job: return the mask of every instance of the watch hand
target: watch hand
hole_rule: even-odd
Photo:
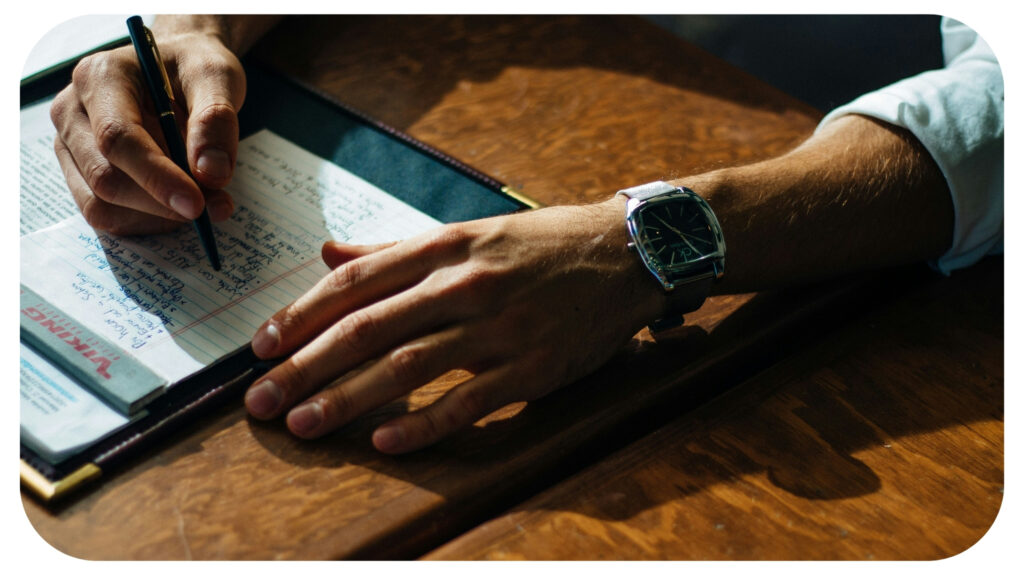
[[[694,235],[683,233],[683,234],[691,239],[712,245],[714,244],[711,241]]]
[[[671,230],[682,238],[691,248],[700,253],[694,245],[687,241],[687,238],[711,245],[714,243],[709,240],[683,232],[677,229],[656,214],[651,214],[657,219]]]
[[[678,235],[684,235],[680,231],[667,222],[662,218],[656,214],[650,214],[652,215],[669,229]]]
[[[695,252],[699,254],[701,253],[687,238],[685,234],[674,227],[656,214],[652,214],[654,218],[658,220],[669,229],[676,234]]]
[[[684,239],[688,238],[694,240],[713,245],[713,242],[709,241],[709,240],[692,235],[677,229],[656,214],[651,214],[657,219],[675,233]],[[697,249],[690,244],[691,248]]]

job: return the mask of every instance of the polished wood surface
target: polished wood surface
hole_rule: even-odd
[[[430,552],[475,528],[520,503],[559,484],[571,485],[572,475],[639,441],[684,412],[733,387],[741,405],[747,380],[807,342],[843,328],[855,314],[883,303],[893,290],[912,289],[921,278],[904,278],[898,286],[869,277],[784,292],[714,298],[673,338],[656,342],[643,332],[601,371],[542,400],[505,409],[440,444],[409,456],[390,457],[375,453],[368,440],[373,427],[396,413],[423,405],[460,381],[453,373],[319,441],[293,439],[280,421],[265,423],[247,418],[239,402],[229,405],[91,490],[50,510],[25,497],[28,516],[43,538],[70,555],[87,558],[413,558]],[[368,114],[401,129],[550,205],[600,200],[621,187],[776,155],[797,144],[815,128],[819,113],[636,17],[353,17],[288,19],[256,49],[256,56]],[[466,542],[464,556],[488,555]],[[801,441],[798,427],[779,441]]]
[[[995,257],[949,279],[926,278],[837,333],[804,349],[720,397],[428,555],[432,559],[815,559],[934,560],[958,555],[983,537],[995,519],[1003,499],[1003,261]]]
[[[262,58],[300,79],[321,88],[338,99],[443,150],[544,203],[561,204],[602,200],[615,190],[641,183],[769,157],[793,146],[813,129],[821,113],[638,18],[496,16],[463,18],[433,17],[361,17],[294,19],[284,23],[259,51]]]

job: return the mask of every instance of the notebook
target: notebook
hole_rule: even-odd
[[[194,231],[187,225],[172,233],[132,238],[112,236],[93,230],[76,210],[52,152],[53,130],[48,121],[48,100],[23,104],[21,152],[21,446],[23,483],[44,500],[53,500],[143,453],[155,439],[169,435],[214,406],[234,398],[269,365],[256,360],[248,341],[263,321],[313,286],[329,270],[318,256],[324,240],[371,244],[408,238],[445,223],[508,213],[537,206],[493,179],[402,133],[247,61],[248,99],[240,114],[241,137],[235,175],[228,189],[236,204],[231,220],[217,224],[215,233],[224,268],[213,271]]]

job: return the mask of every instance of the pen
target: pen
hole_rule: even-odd
[[[170,153],[171,159],[194,180],[194,176],[189,168],[185,146],[179,131],[173,109],[173,90],[151,31],[144,25],[141,16],[131,16],[127,21],[130,36],[138,57],[143,74],[158,115],[162,131]],[[202,213],[193,222],[205,251],[214,269],[219,271],[221,265],[208,212],[204,206]]]

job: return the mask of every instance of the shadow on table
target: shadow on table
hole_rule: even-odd
[[[410,408],[400,401],[359,419],[336,434],[308,443],[289,437],[282,423],[251,422],[252,432],[268,451],[300,467],[362,466],[413,485],[430,512],[403,524],[358,556],[416,555],[521,502],[519,509],[568,509],[605,519],[624,520],[662,502],[661,497],[682,498],[755,473],[767,473],[774,485],[807,500],[857,497],[880,489],[879,477],[856,453],[909,436],[982,421],[1002,420],[1002,365],[934,366],[928,361],[932,354],[965,345],[986,346],[1002,341],[1002,299],[988,299],[981,287],[1001,274],[1001,259],[988,261],[979,272],[942,280],[919,270],[888,275],[883,284],[868,279],[845,291],[841,300],[809,310],[799,302],[836,289],[817,287],[752,297],[723,318],[704,317],[673,341],[656,343],[640,338],[596,374],[533,403],[514,408],[425,450],[396,458],[375,453],[369,441],[373,428]],[[652,457],[686,472],[684,481],[670,489],[648,490],[631,483],[626,471]],[[796,349],[814,345],[832,331],[826,344],[745,385],[739,385]],[[856,317],[864,305],[885,310],[877,324],[871,319],[855,321],[849,330],[834,331]],[[935,330],[934,318],[950,314],[950,301],[958,302],[954,329]],[[594,464],[582,477],[578,492],[559,492],[559,483]],[[981,462],[973,472],[998,482],[999,462]],[[605,489],[627,493],[617,505],[596,505]],[[882,381],[869,368],[877,364],[901,366]],[[656,452],[636,441],[655,433]],[[426,393],[437,395],[453,383],[449,380]],[[412,403],[421,405],[432,398],[420,396]]]
[[[765,83],[728,65],[709,53],[640,18],[613,16],[535,16],[531,15],[421,16],[335,16],[286,17],[253,51],[260,58],[318,85],[329,86],[336,96],[360,109],[377,111],[378,118],[399,129],[407,129],[440,102],[449,92],[493,79],[516,68],[549,69],[591,68],[651,79],[655,82],[707,94],[748,107],[783,111],[797,105],[797,100],[781,97],[765,98]],[[401,42],[380,42],[387,37],[401,37]],[[348,46],[361,47],[357,53]],[[802,111],[814,110],[808,105]]]
[[[558,487],[523,504],[519,509],[564,509],[614,521],[626,520],[669,499],[680,499],[753,474],[766,474],[773,485],[797,497],[812,500],[833,500],[864,496],[880,489],[879,474],[859,456],[859,452],[895,447],[898,457],[913,459],[929,456],[902,448],[915,442],[945,456],[963,472],[992,484],[1003,483],[1001,443],[993,442],[980,431],[969,455],[956,454],[957,446],[943,443],[942,430],[1003,420],[1003,300],[1001,287],[1003,258],[991,258],[974,269],[947,279],[924,279],[897,291],[898,296],[831,335],[811,333],[796,344],[807,349],[665,426],[577,476],[571,489]],[[642,469],[665,481],[664,485],[639,480]],[[616,503],[604,498],[610,491],[622,495]],[[681,413],[692,407],[682,400],[677,405]],[[917,438],[938,432],[937,438]],[[758,307],[757,297],[746,306]]]
[[[369,443],[375,426],[427,401],[456,382],[446,378],[408,400],[393,403],[318,441],[301,441],[289,435],[282,421],[247,421],[250,432],[267,452],[300,468],[362,467],[412,486],[399,504],[381,497],[382,507],[367,514],[413,511],[409,519],[357,551],[356,556],[414,557],[520,503],[523,508],[578,508],[574,499],[547,498],[544,490],[584,470],[588,485],[599,492],[606,485],[592,475],[612,453],[627,463],[633,442],[678,426],[686,433],[678,439],[659,436],[658,445],[669,446],[659,455],[695,472],[670,496],[683,497],[753,473],[768,473],[775,484],[801,498],[824,499],[853,497],[879,489],[878,474],[856,457],[859,451],[888,440],[1002,417],[1002,377],[971,386],[978,395],[965,398],[930,374],[928,364],[909,362],[904,377],[912,386],[869,379],[843,360],[865,350],[875,353],[947,349],[972,341],[1002,340],[1002,301],[985,300],[987,282],[1001,276],[1002,261],[986,263],[982,272],[940,280],[917,270],[760,295],[716,298],[674,340],[655,343],[643,337],[635,340],[599,372],[531,404],[514,408],[420,452],[398,457],[380,456]],[[417,54],[392,53],[390,44],[377,44],[384,54],[366,61],[391,61],[392,82],[374,82],[375,90],[360,97],[403,100],[384,121],[402,129],[408,127],[462,81],[485,79],[517,65],[548,67],[605,66],[629,75],[640,69],[657,82],[706,93],[753,108],[806,112],[806,107],[783,96],[769,101],[753,95],[757,80],[719,83],[716,67],[694,67],[696,48],[684,47],[678,61],[648,60],[680,44],[668,33],[613,18],[570,17],[560,20],[524,16],[529,25],[505,26],[503,17],[425,18],[419,26],[402,19],[402,32],[418,37],[425,50]],[[860,310],[875,309],[896,300],[913,304],[895,315],[884,339],[862,324],[820,361],[797,362],[792,377],[808,373],[816,383],[787,388],[795,403],[789,411],[755,409],[792,378],[768,377],[740,386],[798,348],[809,345],[856,318]],[[298,34],[298,42],[268,57],[289,61],[316,49],[313,44],[364,34],[380,34],[377,18],[295,18],[282,28],[312,25],[319,33]],[[241,411],[236,404],[225,408],[184,447],[160,451],[131,470],[133,476],[201,449],[204,441],[235,423]],[[564,33],[566,20],[578,33],[624,39],[653,30],[658,34],[623,61],[610,41],[602,51],[583,50],[596,44]],[[584,512],[617,520],[631,517],[663,501],[635,489],[635,495],[616,508],[584,507]],[[382,72],[342,53],[338,58],[339,90]],[[751,444],[752,452],[731,447],[708,454],[718,443],[718,434],[728,432]],[[954,330],[931,330],[926,319],[955,311],[959,323]],[[752,408],[758,419],[740,427],[727,416],[742,408]],[[409,92],[400,89],[406,76],[434,75]],[[976,379],[994,371],[967,367],[955,375]],[[509,34],[527,28],[534,36],[529,42]],[[547,46],[542,54],[524,52],[524,45]],[[948,310],[949,300],[966,305],[959,310]],[[835,364],[846,365],[841,374],[832,371]],[[310,69],[323,69],[322,63],[309,62]],[[446,40],[433,47],[434,34]]]

